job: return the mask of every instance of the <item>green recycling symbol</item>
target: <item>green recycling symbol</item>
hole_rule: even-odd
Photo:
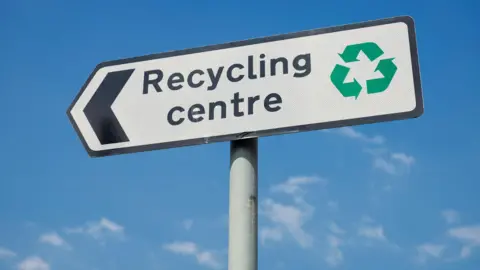
[[[383,74],[384,78],[371,79],[366,81],[366,88],[368,94],[380,93],[386,90],[390,84],[397,70],[397,66],[393,62],[394,57],[380,60],[375,70]],[[345,97],[354,97],[357,99],[362,90],[362,87],[355,78],[353,82],[346,83],[344,82],[351,68],[343,65],[337,64],[333,70],[330,76],[331,81],[340,93]],[[370,61],[373,61],[380,57],[384,52],[375,42],[366,42],[364,43],[354,44],[346,46],[343,53],[339,53],[339,55],[345,63],[349,63],[359,61],[357,58],[361,50],[365,54]]]

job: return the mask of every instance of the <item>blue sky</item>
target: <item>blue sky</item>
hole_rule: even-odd
[[[480,264],[479,158],[480,144],[477,50],[480,44],[478,12],[480,3],[473,1],[339,1],[261,1],[149,1],[133,3],[125,1],[57,1],[7,0],[1,2],[0,15],[0,112],[2,150],[0,176],[0,269],[38,270],[129,269],[227,269],[227,247],[229,143],[222,143],[94,159],[88,157],[67,118],[65,111],[93,68],[102,61],[323,27],[346,24],[399,15],[412,15],[416,22],[422,83],[424,92],[425,114],[418,119],[265,138],[260,139],[259,182],[259,269],[477,269]]]

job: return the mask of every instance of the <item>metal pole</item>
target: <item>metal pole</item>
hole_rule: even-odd
[[[241,140],[231,141],[230,154],[230,184],[229,207],[229,229],[228,252],[228,270],[257,270],[257,245],[258,229],[257,220],[258,214],[257,197],[258,159],[258,138],[251,138]]]

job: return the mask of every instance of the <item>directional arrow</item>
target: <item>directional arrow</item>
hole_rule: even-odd
[[[338,55],[346,62],[346,63],[358,61],[358,56],[361,50],[368,57],[370,61],[374,61],[376,59],[384,53],[382,49],[375,43],[371,42],[364,42],[366,43],[362,43],[350,45],[345,48],[343,52]]]
[[[344,83],[345,80],[350,70],[350,68],[340,65],[337,64],[332,72],[330,77],[332,82],[344,97],[355,97],[355,99],[357,99],[362,89],[362,87],[355,78],[353,82],[348,83]]]
[[[84,111],[86,117],[102,145],[124,142],[128,142],[129,139],[119,122],[111,108],[112,105],[134,71],[134,69],[112,72],[108,73],[85,108]]]
[[[375,79],[367,80],[367,91],[369,94],[382,92],[386,90],[390,84],[397,70],[397,68],[393,61],[394,58],[390,58],[388,59],[382,59],[378,64],[375,70],[376,71],[378,71],[383,74],[384,78]]]

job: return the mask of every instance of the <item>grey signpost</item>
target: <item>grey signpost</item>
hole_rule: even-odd
[[[413,18],[405,16],[378,20],[189,49],[105,62],[96,67],[66,112],[89,156],[97,157],[227,141],[231,143],[229,218],[229,270],[257,270],[257,225],[258,137],[414,118],[423,115],[423,102]],[[365,61],[372,65],[373,69],[355,73],[356,66]],[[368,73],[372,76],[363,80],[355,76]]]
[[[229,241],[228,252],[229,256],[228,265],[228,269],[233,270],[250,270],[257,269],[257,236],[258,232],[257,219],[258,205],[257,207],[258,165],[258,138],[251,138],[249,139],[231,141],[230,181],[229,206]]]

